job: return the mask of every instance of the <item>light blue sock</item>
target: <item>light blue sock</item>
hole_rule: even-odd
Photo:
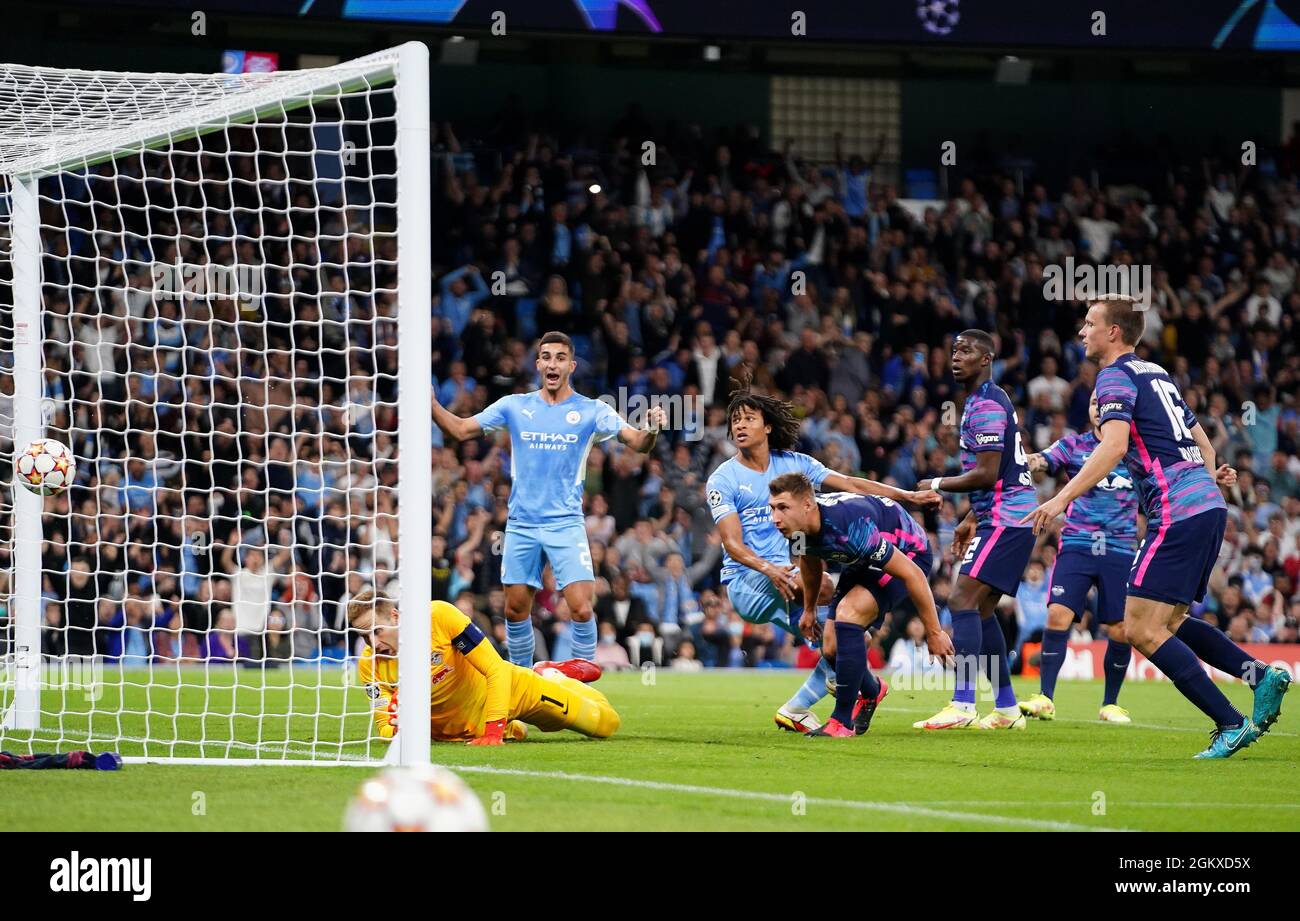
[[[570,625],[570,636],[572,653],[574,657],[590,661],[594,660],[597,643],[597,626],[596,621],[593,617],[586,621],[573,620]]]
[[[798,692],[793,696],[786,706],[796,709],[809,709],[827,695],[827,680],[835,676],[835,669],[823,658],[819,658],[818,664],[812,671]]]
[[[532,668],[535,649],[535,639],[531,619],[526,619],[522,621],[507,621],[507,646],[510,661],[514,664],[527,668]]]

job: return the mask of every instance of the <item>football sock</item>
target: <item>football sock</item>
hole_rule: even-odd
[[[1186,617],[1174,635],[1189,647],[1194,654],[1204,662],[1236,678],[1243,679],[1253,689],[1263,677],[1267,667],[1264,663],[1254,659],[1216,627],[1202,620]]]
[[[573,620],[570,624],[570,634],[572,653],[574,657],[590,661],[594,660],[597,642],[597,625],[594,616],[586,621]]]
[[[953,703],[964,709],[974,710],[976,683],[978,676],[978,658],[982,644],[982,639],[979,614],[975,609],[952,612],[952,638],[956,659],[956,670]]]
[[[1191,649],[1178,636],[1171,636],[1149,657],[1150,661],[1166,675],[1183,695],[1209,717],[1217,727],[1233,727],[1240,726],[1244,718],[1231,704],[1227,698],[1214,684]]]
[[[514,664],[526,668],[532,667],[535,649],[535,641],[532,622],[530,618],[520,621],[513,621],[507,620],[507,649],[510,661]]]
[[[811,671],[804,683],[798,691],[786,704],[788,708],[798,710],[808,710],[826,695],[827,680],[835,675],[834,667],[823,658],[819,658],[817,666]]]
[[[866,662],[865,668],[861,686],[861,692],[862,696],[869,700],[873,700],[879,695],[881,687],[879,679],[872,673],[869,662]]]
[[[835,669],[836,681],[835,707],[832,716],[846,726],[852,727],[852,715],[862,687],[866,665],[865,629],[860,625],[841,622],[836,623],[837,652]]]
[[[1069,629],[1062,630],[1046,629],[1043,634],[1040,665],[1041,693],[1049,698],[1054,698],[1055,686],[1066,655],[1068,639],[1070,633]]]
[[[981,650],[985,660],[985,667],[989,678],[996,692],[995,705],[998,710],[1009,710],[1017,708],[1017,703],[1010,677],[1008,657],[1004,633],[996,614],[981,620],[983,644]]]
[[[1132,658],[1132,647],[1127,643],[1109,639],[1103,662],[1105,687],[1103,702],[1103,706],[1116,704],[1119,692],[1125,678],[1126,672]]]

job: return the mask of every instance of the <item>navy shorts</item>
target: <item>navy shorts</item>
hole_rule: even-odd
[[[1133,560],[1127,588],[1128,594],[1174,605],[1188,604],[1204,599],[1212,571],[1217,561],[1226,527],[1227,509],[1212,509],[1189,518],[1153,529],[1149,526],[1148,531]]]
[[[860,586],[866,588],[875,599],[880,613],[905,610],[910,611],[914,608],[905,584],[900,580],[881,570],[865,566],[861,566],[843,571],[838,581],[835,594],[831,602],[829,619],[833,620],[840,601],[854,588]],[[927,551],[909,551],[905,555],[914,562],[928,578],[932,570],[933,562],[931,554]],[[895,547],[895,552],[901,552]]]
[[[1006,595],[1016,595],[1036,542],[1032,527],[979,526],[960,564],[960,573],[971,577]]]
[[[1089,590],[1095,586],[1097,590],[1097,620],[1104,625],[1123,621],[1128,578],[1133,556],[1127,553],[1117,552],[1094,554],[1088,547],[1066,546],[1059,551],[1050,576],[1049,603],[1062,605],[1072,611],[1077,619],[1083,614]]]

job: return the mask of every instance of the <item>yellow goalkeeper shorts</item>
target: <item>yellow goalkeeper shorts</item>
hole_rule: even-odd
[[[608,738],[618,730],[621,722],[619,715],[600,691],[567,676],[555,675],[544,677],[520,666],[511,665],[511,692],[510,719],[517,719],[548,732],[569,729],[594,738]]]

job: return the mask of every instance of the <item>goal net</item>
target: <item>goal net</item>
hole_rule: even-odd
[[[97,72],[0,65],[0,747],[10,751],[110,750],[137,759],[332,764],[428,760],[430,369],[428,62],[424,45],[413,44],[321,69],[242,75]],[[392,750],[374,734],[371,699],[355,679],[356,636],[348,634],[345,602],[369,584],[399,600],[402,728]],[[54,497],[39,497],[14,479],[14,455],[39,438],[62,441],[76,458],[74,485]]]

